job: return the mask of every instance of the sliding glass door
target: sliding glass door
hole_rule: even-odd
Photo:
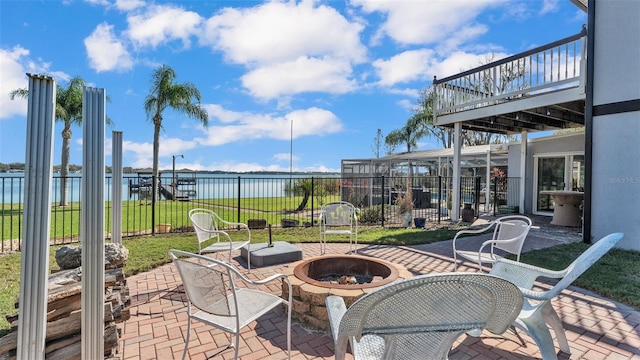
[[[558,154],[556,155],[542,156],[534,157],[534,170],[535,191],[534,196],[536,205],[534,209],[534,213],[539,214],[553,213],[553,201],[550,195],[546,194],[540,194],[541,191],[559,190],[574,191],[583,191],[584,183],[584,155],[580,154]]]

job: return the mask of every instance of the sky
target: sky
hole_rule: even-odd
[[[91,87],[104,88],[108,96],[107,115],[114,123],[106,127],[105,153],[107,166],[111,164],[111,131],[123,132],[123,165],[138,168],[152,167],[153,126],[142,105],[150,90],[151,73],[164,64],[176,71],[176,83],[193,83],[201,93],[201,103],[210,117],[207,128],[200,121],[170,110],[163,112],[163,130],[160,135],[159,169],[171,169],[175,158],[176,169],[235,171],[317,171],[340,172],[341,159],[363,159],[376,157],[375,139],[379,128],[383,136],[403,126],[417,108],[420,91],[429,88],[434,77],[441,78],[578,33],[587,20],[586,15],[568,0],[344,0],[261,1],[239,0],[196,1],[89,0],[42,1],[28,0],[0,0],[0,163],[25,162],[27,100],[10,100],[9,91],[28,87],[27,73],[51,75],[63,88],[73,76],[81,76]],[[70,164],[82,164],[82,128],[74,125],[70,149]],[[60,164],[62,122],[56,122],[54,141],[54,164]],[[422,138],[416,151],[441,148],[434,138]],[[379,147],[380,155],[385,156],[385,147]]]

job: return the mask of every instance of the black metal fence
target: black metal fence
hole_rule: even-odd
[[[410,183],[414,218],[422,218],[427,222],[450,220],[452,177],[389,177],[281,176],[221,176],[210,174],[181,174],[175,178],[162,176],[157,183],[157,195],[152,197],[154,180],[150,177],[126,175],[123,181],[122,225],[123,237],[170,232],[192,232],[188,216],[189,210],[196,208],[206,208],[214,210],[227,220],[247,223],[254,228],[261,228],[269,225],[285,227],[302,226],[315,226],[323,203],[340,200],[351,202],[359,209],[359,221],[360,225],[390,227],[402,225],[396,202],[400,195],[407,196]],[[76,242],[80,231],[80,176],[71,176],[66,178],[54,177],[51,196],[51,244],[57,244]],[[504,178],[492,182],[489,202],[485,201],[487,184],[482,184],[479,177],[466,177],[461,179],[461,202],[469,204],[477,216],[481,212],[517,212],[517,208],[506,206],[517,203],[519,178]],[[0,176],[0,199],[2,217],[0,221],[1,252],[14,251],[21,249],[24,176]],[[106,178],[105,189],[105,236],[110,237],[112,207],[111,188],[111,177]],[[66,202],[61,198],[66,185]]]

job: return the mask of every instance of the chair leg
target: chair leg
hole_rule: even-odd
[[[287,343],[288,359],[292,358],[291,357],[291,322],[292,308],[291,310],[292,304],[290,303],[286,306],[288,307],[287,324]]]
[[[453,255],[454,271],[455,272],[457,272],[458,265],[457,260],[457,255],[454,249]]]
[[[557,354],[555,350],[554,343],[550,333],[549,329],[542,316],[539,312],[535,312],[530,318],[519,318],[514,324],[519,328],[528,333],[533,339],[538,346],[543,360],[557,360]]]
[[[560,350],[567,354],[571,353],[564,329],[560,318],[555,310],[548,301],[542,308],[542,315],[545,321],[554,331]]]
[[[344,360],[347,349],[348,340],[346,337],[342,337],[335,342],[334,346],[335,360]]]
[[[235,333],[235,344],[231,346],[235,347],[235,350],[234,359],[237,360],[239,355],[239,331]]]
[[[188,315],[187,337],[186,335],[184,350],[183,351],[182,360],[185,360],[188,349],[188,345],[190,340],[191,324],[191,319]]]

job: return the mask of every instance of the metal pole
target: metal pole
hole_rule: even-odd
[[[179,155],[172,155],[172,191],[174,195],[175,195],[176,192],[177,188],[177,180],[175,172],[175,161],[176,157],[180,157],[183,158],[185,157],[181,154]],[[175,201],[175,196],[173,200]]]
[[[17,359],[44,359],[47,317],[48,278],[51,211],[50,195],[52,184],[53,133],[55,116],[56,85],[53,78],[28,74],[29,80],[27,119],[25,167],[24,224],[23,228],[20,275],[20,300],[17,335]]]
[[[81,329],[81,359],[96,359],[104,357],[104,279],[104,254],[104,196],[105,162],[104,144],[106,117],[105,105],[106,101],[106,93],[104,89],[84,87],[83,92],[83,144],[82,148],[83,158],[82,163],[81,214],[80,238],[82,249],[81,259],[82,267],[82,291],[81,300],[82,306]]]
[[[123,176],[122,165],[122,131],[112,131],[112,188],[111,239],[112,243],[118,244],[122,244],[122,180]]]
[[[292,181],[292,164],[293,144],[293,119],[291,119],[290,122],[290,127],[291,131],[290,136],[290,183],[289,185],[291,193],[291,196],[293,196]]]

